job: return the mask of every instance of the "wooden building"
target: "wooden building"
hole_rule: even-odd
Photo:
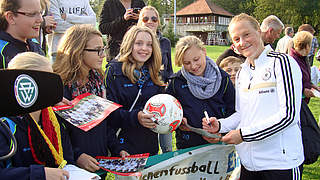
[[[182,36],[190,35],[194,35],[202,39],[205,44],[210,45],[225,45],[229,44],[228,30],[227,28],[233,16],[234,15],[218,6],[209,0],[198,0],[193,3],[183,8],[176,13],[177,20],[176,29],[177,35]]]

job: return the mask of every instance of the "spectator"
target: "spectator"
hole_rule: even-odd
[[[309,53],[307,57],[308,57],[308,62],[310,67],[313,66],[313,62],[315,54],[317,51],[317,49],[319,45],[318,46],[318,41],[316,37],[313,37],[312,41],[312,45]],[[313,27],[311,25],[307,24],[304,24],[300,26],[299,25],[298,32],[303,31],[307,31],[311,33],[313,36],[315,32],[315,31]]]
[[[247,58],[242,55],[235,49],[233,44],[230,46],[231,47],[226,50],[217,58],[216,63],[219,67],[221,62],[221,61],[226,58],[230,56],[232,56],[238,58],[243,62],[241,63],[245,62],[246,59]]]
[[[167,93],[172,95],[180,101],[183,111],[183,122],[188,124],[193,127],[202,128],[202,122],[201,120],[204,116],[204,111],[207,111],[209,116],[215,116],[221,118],[225,118],[234,113],[235,95],[234,87],[230,81],[229,76],[215,64],[213,60],[206,56],[206,50],[201,40],[194,36],[185,36],[187,37],[180,38],[176,45],[175,64],[183,67],[172,78],[166,91]],[[178,149],[182,149],[206,144],[209,142],[214,143],[218,141],[210,141],[211,138],[204,137],[194,132],[189,131],[184,125],[181,125],[176,131],[176,144]]]
[[[285,30],[285,36],[280,39],[277,44],[276,50],[274,51],[276,51],[287,54],[289,53],[288,48],[288,43],[292,38],[294,35],[294,29],[291,27],[286,27]]]
[[[160,25],[160,17],[158,12],[154,7],[150,6],[146,6],[141,10],[138,22],[138,26],[145,26],[150,28],[153,32],[157,34],[160,44],[161,51],[162,57],[162,63],[160,71],[161,72],[162,80],[163,82],[168,83],[169,79],[169,77],[173,74],[171,58],[171,44],[170,40],[165,37],[163,37],[159,29],[158,29]],[[172,134],[159,134],[160,147],[164,153],[172,151]]]
[[[42,14],[43,20],[43,21],[41,24],[40,34],[38,40],[40,42],[41,46],[42,49],[45,54],[47,54],[47,47],[46,36],[47,34],[51,34],[56,27],[57,24],[53,16],[48,14],[49,7],[50,1],[48,0],[40,0],[42,11],[43,9],[43,16]]]
[[[46,108],[24,115],[13,117],[1,118],[0,120],[5,122],[14,126],[14,135],[17,141],[17,151],[15,155],[9,159],[0,161],[0,174],[2,179],[14,179],[25,180],[30,179],[49,180],[64,179],[65,177],[69,178],[69,173],[62,169],[66,163],[74,164],[72,148],[69,137],[65,129],[61,118],[55,114],[51,107]],[[52,72],[50,61],[42,56],[32,52],[25,52],[14,57],[7,67],[10,69],[22,69]],[[10,142],[7,138],[7,136],[2,125],[0,128],[0,155],[10,151]]]
[[[71,100],[84,93],[89,93],[106,98],[106,90],[103,81],[103,73],[101,68],[103,59],[105,56],[105,47],[104,47],[101,33],[91,25],[87,24],[83,24],[81,25],[74,25],[66,31],[59,44],[55,63],[53,65],[54,72],[58,73],[61,77],[64,84],[64,97]],[[99,156],[108,156],[108,149],[115,156],[124,156],[128,155],[124,150],[117,139],[113,130],[107,126],[107,120],[105,120],[87,132],[86,132],[68,123],[66,124],[74,151],[75,159],[78,166],[92,172],[96,172],[99,168],[98,163],[94,157]]]
[[[145,6],[143,0],[106,0],[104,4],[100,15],[100,19],[99,30],[104,34],[108,35],[109,37],[108,45],[109,49],[110,57],[106,58],[109,60],[113,59],[119,53],[120,45],[122,41],[124,35],[129,28],[133,25],[137,23],[139,16],[139,10]]]
[[[50,0],[49,14],[53,16],[55,21],[57,22],[56,29],[55,27],[54,32],[48,35],[48,46],[49,54],[51,58],[52,62],[54,62],[56,57],[58,43],[60,39],[68,28],[76,24],[92,24],[94,27],[96,24],[96,15],[90,5],[89,0],[76,0],[72,1],[68,0]]]
[[[160,80],[159,74],[161,63],[161,52],[158,41],[154,33],[149,28],[140,26],[133,26],[125,35],[120,48],[119,59],[115,59],[108,63],[105,81],[107,92],[107,98],[123,106],[112,113],[112,118],[110,122],[110,125],[115,128],[121,128],[118,137],[121,143],[128,149],[130,154],[150,153],[150,155],[154,155],[158,154],[158,134],[150,130],[150,128],[155,128],[156,124],[152,120],[153,114],[145,114],[142,110],[148,99],[155,95],[163,92],[163,84]]]
[[[231,80],[233,84],[234,86],[235,84],[235,78],[237,73],[241,68],[242,60],[238,58],[233,56],[229,56],[229,57],[224,58],[221,62],[219,67],[229,74]]]
[[[284,25],[280,19],[276,16],[274,15],[270,15],[264,19],[260,26],[262,38],[263,41],[265,46],[268,46],[270,50],[273,50],[271,44],[273,44],[275,40],[279,38],[282,31],[283,28],[284,30]]]
[[[12,58],[19,53],[30,51],[40,53],[38,54],[44,55],[38,42],[36,42],[33,38],[39,37],[40,26],[42,22],[40,0],[1,0],[0,17],[0,48],[2,56],[1,55],[0,69],[5,69]]]
[[[308,55],[310,51],[312,44],[313,35],[307,31],[300,31],[294,36],[293,41],[294,46],[292,50],[291,48],[290,54],[297,62],[299,64],[302,74],[302,80],[303,96],[304,94],[303,100],[308,104],[311,97],[315,97],[315,96],[312,90],[320,90],[320,88],[316,85],[318,84],[313,84],[311,81],[311,75],[310,68],[308,62]]]
[[[217,120],[213,116],[210,120],[212,126],[208,125],[204,117],[202,124],[204,129],[212,133],[228,133],[220,139],[228,144],[236,144],[236,149],[240,157],[241,167],[240,179],[251,180],[261,179],[266,180],[283,179],[281,180],[301,179],[302,175],[301,169],[304,158],[302,140],[300,126],[300,116],[299,111],[301,106],[302,78],[301,72],[299,67],[295,60],[289,55],[277,53],[264,46],[262,39],[262,34],[257,20],[246,14],[242,13],[232,18],[228,28],[230,36],[238,51],[242,54],[247,57],[246,62],[242,64],[236,80],[236,112],[227,118]]]

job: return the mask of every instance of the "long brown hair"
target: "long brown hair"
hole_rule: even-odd
[[[58,46],[56,60],[53,65],[53,70],[61,76],[64,86],[75,81],[79,81],[82,87],[85,83],[85,82],[89,74],[89,69],[84,63],[82,58],[83,56],[83,52],[89,39],[94,35],[102,37],[102,34],[91,25],[87,24],[83,24],[79,25],[75,25],[69,28],[62,37]],[[103,76],[103,72],[101,68],[97,71]]]
[[[159,47],[159,42],[152,30],[147,27],[139,26],[134,26],[129,30],[128,30],[123,39],[122,43],[120,47],[120,56],[119,61],[123,63],[122,67],[122,71],[124,75],[128,77],[132,83],[136,83],[137,81],[136,77],[134,75],[134,71],[137,67],[138,69],[137,63],[132,56],[132,50],[138,33],[141,32],[146,32],[150,34],[152,38],[152,54],[149,60],[148,60],[144,63],[147,64],[149,69],[150,76],[154,84],[159,85],[163,85],[163,82],[161,82],[159,74],[162,60],[160,46]]]
[[[21,8],[20,2],[21,4],[20,0],[3,0],[1,1],[0,10],[0,30],[3,31],[7,30],[9,24],[8,23],[5,17],[5,14],[7,11],[16,12]]]

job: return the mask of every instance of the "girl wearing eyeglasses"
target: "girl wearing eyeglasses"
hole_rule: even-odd
[[[0,69],[5,69],[12,58],[19,53],[30,51],[35,52],[39,54],[44,55],[39,43],[34,42],[33,39],[39,36],[40,26],[43,20],[41,16],[41,8],[39,0],[2,0],[0,6],[0,49],[1,53],[0,62]]]
[[[112,113],[113,118],[109,121],[111,126],[116,129],[121,128],[118,137],[121,143],[128,149],[130,154],[150,153],[150,155],[156,155],[158,152],[158,134],[153,132],[148,128],[153,128],[157,125],[150,119],[154,116],[151,114],[145,114],[142,110],[145,104],[150,97],[163,92],[163,84],[159,75],[161,63],[161,53],[158,41],[154,33],[149,28],[140,26],[133,26],[125,35],[122,43],[120,47],[120,51],[119,58],[110,62],[107,67],[105,81],[107,92],[107,98],[123,106]]]
[[[163,36],[159,29],[158,29],[160,25],[160,17],[158,12],[157,9],[151,6],[145,6],[140,12],[139,20],[137,25],[140,26],[145,26],[149,28],[155,33],[156,33],[159,40],[162,58],[162,63],[160,71],[161,73],[162,80],[164,83],[168,83],[169,79],[169,77],[173,74],[171,58],[171,43],[169,39]],[[159,134],[159,136],[160,146],[163,153],[172,151],[172,135],[170,134]]]
[[[105,87],[103,83],[103,73],[101,68],[103,59],[105,56],[105,48],[103,42],[101,33],[92,26],[90,25],[75,25],[67,30],[60,42],[58,46],[57,58],[53,66],[54,71],[60,75],[65,86],[64,91],[64,97],[71,100],[83,93],[90,93],[105,98],[106,94]],[[67,123],[67,128],[69,132],[74,151],[76,161],[77,165],[89,171],[93,172],[99,169],[98,162],[93,158],[96,156],[108,156],[108,148],[114,156],[125,156],[129,154],[123,149],[117,140],[114,131],[106,126],[107,119],[105,120],[89,131],[85,132],[74,126]]]

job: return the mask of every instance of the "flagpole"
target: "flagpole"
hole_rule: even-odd
[[[176,0],[174,0],[174,35],[176,35]]]

